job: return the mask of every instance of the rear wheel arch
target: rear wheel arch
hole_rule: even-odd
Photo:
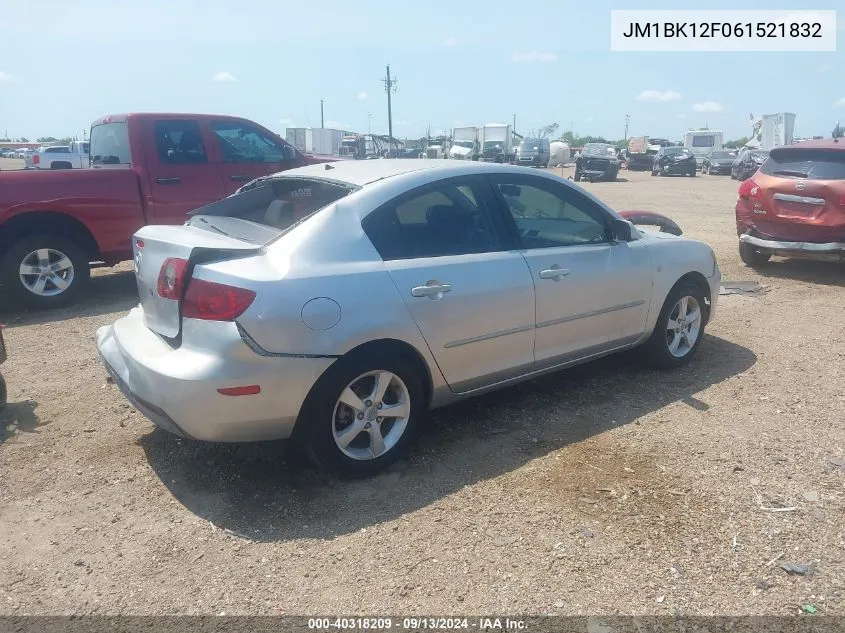
[[[301,408],[300,416],[297,420],[294,431],[294,435],[298,435],[302,429],[302,412],[310,410],[313,398],[322,392],[322,387],[325,382],[331,380],[334,367],[340,363],[346,363],[372,355],[387,353],[399,355],[410,363],[417,371],[424,390],[425,408],[427,409],[431,401],[433,393],[433,380],[430,367],[422,355],[412,344],[396,339],[377,339],[359,345],[349,350],[328,367],[313,384]]]
[[[100,257],[99,246],[89,229],[80,221],[62,212],[46,211],[25,212],[15,216],[0,225],[0,254],[21,239],[44,233],[61,236],[75,243],[84,251],[91,261],[95,261]]]

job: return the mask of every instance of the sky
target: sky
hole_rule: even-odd
[[[630,115],[629,134],[681,139],[685,130],[707,125],[731,139],[750,134],[749,114],[796,113],[796,136],[829,135],[838,120],[845,120],[845,7],[840,0],[815,0],[812,9],[838,9],[838,51],[810,53],[610,52],[610,10],[632,8],[629,2],[549,0],[474,0],[418,2],[255,0],[3,0],[0,15],[0,133],[25,137],[81,135],[101,115],[138,111],[219,113],[247,117],[283,135],[287,127],[320,126],[320,99],[324,101],[325,126],[362,132],[387,133],[387,105],[383,82],[387,63],[398,82],[393,98],[394,135],[408,139],[458,126],[516,121],[516,131],[523,134],[556,122],[559,130],[616,139],[624,136],[626,115]],[[708,9],[797,9],[804,2],[715,0],[702,6]],[[678,9],[678,3],[641,0],[636,9]]]

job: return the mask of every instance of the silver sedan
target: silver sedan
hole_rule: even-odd
[[[294,437],[320,466],[351,475],[367,475],[386,467],[410,446],[426,410],[639,345],[647,360],[663,369],[681,366],[693,356],[715,311],[721,274],[712,250],[705,244],[679,236],[641,232],[584,189],[551,174],[519,167],[459,161],[340,161],[291,170],[248,183],[237,194],[197,210],[184,226],[145,226],[132,238],[140,305],[116,322],[97,331],[97,344],[107,371],[134,406],[158,426],[180,436],[211,441],[250,441]]]

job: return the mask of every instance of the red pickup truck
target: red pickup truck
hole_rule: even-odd
[[[112,265],[132,258],[131,236],[145,224],[182,224],[190,211],[231,194],[243,184],[258,177],[299,166],[337,159],[303,154],[275,134],[253,122],[235,117],[213,115],[144,113],[107,116],[93,122],[90,133],[90,169],[6,172],[0,173],[0,299],[11,296],[32,307],[54,307],[72,303],[87,286],[91,265]]]

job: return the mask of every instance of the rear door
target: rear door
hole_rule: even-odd
[[[643,333],[649,308],[652,284],[651,260],[647,248],[639,241],[617,243],[610,238],[610,214],[575,188],[542,177],[518,175],[497,175],[491,178],[512,229],[516,234],[532,276],[536,298],[535,360],[539,368],[605,351],[636,340]]]
[[[149,184],[148,213],[150,224],[184,224],[188,212],[226,196],[226,192],[223,188],[218,167],[210,158],[199,124],[195,119],[144,119],[141,124],[147,177]]]
[[[246,121],[235,119],[216,118],[209,121],[210,135],[214,144],[213,155],[221,173],[223,186],[227,195],[232,193],[244,184],[256,178],[299,166],[301,161],[298,153],[289,145],[268,131]]]
[[[785,235],[787,230],[792,231],[794,239],[812,241],[845,241],[845,150],[823,149],[801,149],[794,146],[772,150],[768,159],[754,176],[754,180],[759,186],[759,210],[766,213],[755,214],[755,223],[766,233],[765,224],[773,225],[767,231],[775,237]]]
[[[464,392],[509,378],[530,370],[533,364],[534,332],[534,288],[527,266],[519,253],[505,247],[502,218],[490,210],[494,205],[489,187],[481,176],[448,179],[410,192],[369,215],[363,223],[364,229],[383,259],[397,289],[417,324],[449,386],[454,392]]]

